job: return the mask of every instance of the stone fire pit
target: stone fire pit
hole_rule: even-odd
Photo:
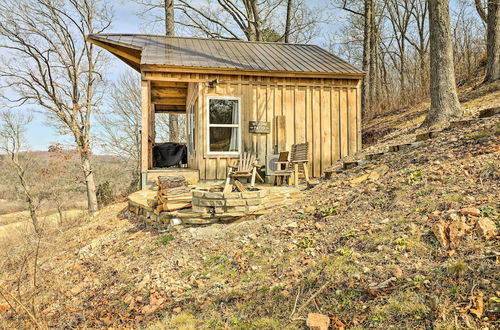
[[[302,193],[294,187],[270,186],[260,187],[250,191],[223,193],[223,187],[205,187],[201,186],[191,191],[192,197],[192,207],[169,212],[158,212],[149,205],[148,201],[157,196],[157,191],[148,189],[133,193],[128,198],[128,209],[121,214],[127,218],[136,220],[144,223],[148,226],[161,230],[169,230],[179,225],[188,226],[207,225],[217,223],[228,223],[240,219],[251,220],[268,212],[273,208],[293,203]]]
[[[196,189],[192,191],[192,212],[194,213],[218,215],[242,214],[254,212],[264,207],[269,198],[269,190],[265,189],[253,188],[253,191],[239,192],[222,192],[222,188],[212,188],[210,189]]]

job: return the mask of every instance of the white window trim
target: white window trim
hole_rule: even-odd
[[[242,130],[241,119],[242,115],[241,110],[241,97],[223,96],[207,96],[206,101],[206,126],[207,124],[206,141],[207,155],[215,155],[219,156],[224,155],[229,155],[233,156],[235,155],[239,155],[241,151],[242,139]],[[238,140],[238,152],[224,151],[220,152],[214,151],[210,151],[210,127],[236,127],[239,129]],[[234,100],[238,100],[238,124],[210,124],[210,101],[211,99]]]

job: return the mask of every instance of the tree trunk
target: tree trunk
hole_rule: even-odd
[[[36,208],[37,209],[34,203],[34,202],[30,196],[28,196],[28,206],[31,220],[34,227],[35,232],[38,234],[40,234],[40,230],[39,223],[36,212]]]
[[[453,49],[452,47],[450,25],[449,4],[448,0],[429,0],[429,19],[430,41],[430,84],[431,106],[423,125],[424,126],[433,126],[461,116],[463,112],[460,106],[457,94],[454,69]]]
[[[262,41],[262,23],[260,17],[258,5],[257,0],[251,0],[251,7],[252,13],[255,29],[255,37],[256,41]]]
[[[164,1],[165,11],[165,23],[166,35],[169,36],[174,36],[175,34],[174,26],[175,22],[174,15],[174,0],[166,0]]]
[[[483,7],[482,1],[480,0],[475,0],[475,5],[478,13],[481,18],[484,22],[487,22],[487,18],[486,13]]]
[[[485,82],[489,82],[494,81],[500,79],[500,0],[488,0],[487,27],[487,62]]]
[[[175,36],[175,31],[174,26],[175,28],[174,5],[174,0],[165,0],[164,4],[165,8],[165,27],[167,36]],[[169,138],[170,142],[179,142],[179,128],[177,115],[169,115]]]
[[[371,54],[372,48],[371,42],[372,40],[372,26],[373,4],[373,0],[365,0],[364,7],[364,28],[363,49],[362,70],[367,74],[363,80],[362,89],[362,97],[361,101],[362,105],[362,117],[366,117],[368,110],[370,107],[370,84],[371,72],[373,68],[370,63],[372,58]]]
[[[289,39],[291,24],[291,18],[292,12],[293,0],[288,0],[287,3],[286,23],[285,26],[285,34],[284,39],[285,43],[289,43]]]
[[[88,205],[88,209],[91,214],[96,213],[98,210],[96,191],[94,176],[91,165],[88,153],[86,152],[81,152],[80,155],[82,167],[85,179],[86,185]]]
[[[374,1],[370,0],[371,2],[372,13],[370,19],[370,48],[369,71],[369,105],[372,115],[375,111],[376,107],[375,108],[376,102],[378,108],[381,87],[380,84],[381,84],[378,73],[377,73],[379,65],[381,64],[379,57],[380,52],[379,49],[379,31],[377,23],[376,25],[375,5]]]

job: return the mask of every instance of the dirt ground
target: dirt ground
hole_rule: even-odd
[[[6,328],[39,327],[72,328],[121,327],[162,329],[304,329],[309,312],[327,315],[336,329],[463,329],[493,329],[499,326],[500,299],[499,274],[500,255],[498,230],[500,198],[500,116],[479,121],[470,126],[443,131],[436,138],[416,144],[404,151],[384,154],[381,158],[346,171],[340,170],[340,162],[334,169],[338,170],[330,180],[323,180],[294,205],[277,208],[267,215],[253,221],[203,227],[176,227],[172,232],[158,232],[119,217],[125,203],[110,205],[93,217],[82,217],[58,230],[47,229],[40,239],[30,233],[3,239],[0,244],[0,325]],[[413,141],[418,120],[411,126],[400,127],[362,153],[381,151],[394,143]],[[480,99],[472,96],[468,115],[472,116],[483,107]],[[440,225],[447,230],[445,247],[436,235]],[[492,92],[477,94],[490,104]],[[483,223],[494,223],[493,229],[485,232]]]

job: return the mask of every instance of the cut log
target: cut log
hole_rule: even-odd
[[[192,196],[191,193],[186,194],[173,196],[169,196],[163,199],[165,200],[162,201],[190,201],[192,200]]]
[[[234,185],[239,192],[244,192],[248,190],[242,185],[240,181],[236,180],[234,181]]]
[[[191,206],[191,201],[168,201],[164,203],[163,203],[162,207],[164,211],[171,211],[178,210],[186,208],[190,208],[192,205]]]
[[[184,176],[159,176],[157,179],[157,184],[159,188],[159,190],[163,190],[180,187],[189,185],[188,184]]]
[[[180,186],[182,187],[178,187],[172,188],[159,190],[157,194],[161,196],[168,197],[181,195],[185,195],[190,193],[191,189],[187,186]]]

